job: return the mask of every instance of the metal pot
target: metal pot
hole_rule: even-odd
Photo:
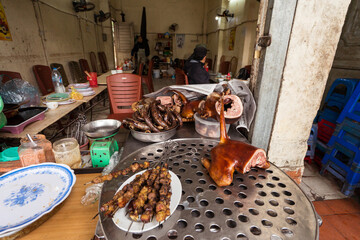
[[[175,128],[171,129],[170,130],[157,133],[148,133],[132,130],[134,129],[131,129],[131,133],[134,138],[140,141],[145,142],[161,142],[169,139],[175,135],[176,133],[176,126]]]

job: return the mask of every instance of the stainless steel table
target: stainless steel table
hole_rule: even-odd
[[[173,140],[178,146],[170,152],[166,152],[167,145],[163,142],[150,145],[143,143],[137,143],[130,137],[125,146],[124,157],[116,167],[115,171],[128,166],[134,162],[148,161],[153,162],[160,161],[163,155],[169,153],[167,157],[170,170],[174,172],[180,179],[182,186],[182,195],[180,203],[174,213],[159,227],[141,234],[130,233],[127,235],[115,225],[112,219],[106,218],[100,213],[100,226],[107,239],[140,239],[149,240],[172,239],[190,240],[195,239],[217,239],[221,240],[238,239],[268,239],[272,240],[291,239],[318,239],[319,233],[319,225],[313,205],[295,182],[279,169],[273,165],[268,169],[253,169],[247,174],[234,173],[234,182],[229,187],[217,187],[199,161],[203,157],[210,157],[210,151],[218,142],[217,140],[195,137],[199,136],[191,130],[191,124],[178,132],[177,137],[187,137]],[[121,185],[129,176],[105,183],[101,194],[100,205],[110,200]],[[229,135],[233,135],[232,129]]]

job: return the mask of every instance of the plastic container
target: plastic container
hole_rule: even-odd
[[[22,138],[20,142],[21,144],[19,148],[18,147],[18,152],[20,159],[21,163],[23,167],[31,165],[36,164],[47,162],[55,162],[54,153],[53,155],[52,149],[52,145],[50,141],[46,139],[44,135],[40,134],[39,134],[31,136],[36,145],[33,145],[27,137],[26,138]]]
[[[51,78],[52,76],[52,80],[54,87],[56,93],[65,93],[65,87],[64,87],[61,75],[57,69],[58,68],[53,68]]]
[[[203,136],[213,138],[220,138],[220,123],[214,119],[213,118],[203,119],[200,117],[198,113],[197,112],[194,116],[195,120],[195,128],[196,132]],[[230,125],[231,124],[226,124],[226,131],[228,132]]]
[[[90,72],[90,74],[89,72],[90,76],[91,77],[87,76],[87,80],[89,81],[90,87],[96,87],[98,86],[97,79],[97,73],[95,72]]]
[[[4,104],[2,99],[0,95],[0,111],[1,113],[4,107]]]
[[[0,162],[2,162],[15,161],[20,159],[18,152],[18,147],[13,147],[6,149],[2,152],[0,152]]]
[[[4,127],[7,123],[7,119],[4,113],[0,112],[0,129]]]
[[[55,162],[58,163],[65,164],[72,168],[79,168],[81,164],[81,156],[80,152],[79,145],[76,139],[72,138],[64,138],[53,143],[53,150],[55,157]]]
[[[160,69],[153,69],[153,75],[155,79],[161,78],[160,77]]]

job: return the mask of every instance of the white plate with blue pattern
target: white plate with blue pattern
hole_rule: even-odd
[[[18,231],[40,218],[45,214],[50,212],[68,197],[75,182],[76,178],[72,170],[67,165],[51,163],[45,163],[34,165],[14,170],[1,176],[0,177],[0,236],[7,235],[6,233]]]

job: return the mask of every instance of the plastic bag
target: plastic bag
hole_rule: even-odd
[[[95,203],[99,198],[103,184],[104,183],[100,183],[98,184],[94,184],[86,188],[85,193],[85,194],[81,199],[81,204],[85,205],[89,205]],[[108,165],[103,169],[102,174],[103,175],[109,174],[118,163],[120,159],[123,149],[124,148],[120,148],[120,153],[116,151],[112,156],[110,160]]]
[[[30,83],[24,80],[20,79],[13,79],[5,83],[0,86],[0,95],[3,99],[5,104],[19,104],[26,101],[30,101],[20,107],[24,108],[22,107],[38,106],[40,103],[40,95],[38,89],[30,84]]]

